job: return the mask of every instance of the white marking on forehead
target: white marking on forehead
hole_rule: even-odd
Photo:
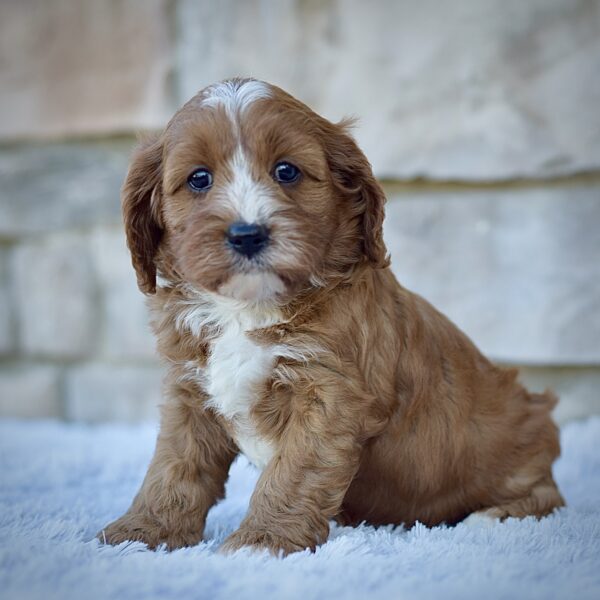
[[[252,176],[249,162],[240,145],[238,146],[230,162],[230,168],[232,175],[232,179],[225,189],[225,200],[239,216],[240,220],[249,223],[255,223],[266,224],[270,217],[277,208],[275,200],[267,187],[255,180]]]
[[[271,98],[271,91],[268,85],[260,81],[251,80],[246,82],[228,81],[222,82],[209,87],[203,100],[203,104],[209,106],[213,106],[223,105],[230,116],[234,116],[239,113],[243,113],[248,107],[251,104],[257,100]]]
[[[265,224],[276,209],[275,201],[267,188],[253,179],[249,161],[243,150],[240,139],[241,134],[240,130],[239,117],[252,103],[260,99],[270,98],[272,94],[269,85],[261,81],[250,80],[245,82],[233,81],[226,81],[210,87],[206,90],[203,104],[212,107],[223,106],[232,122],[236,136],[238,140],[238,145],[230,161],[230,168],[232,175],[232,181],[225,187],[224,201],[229,204],[238,215],[240,220],[249,223],[260,223]]]

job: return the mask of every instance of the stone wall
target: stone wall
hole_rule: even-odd
[[[0,3],[0,265],[0,415],[55,417],[89,421],[153,419],[160,396],[161,371],[147,327],[143,296],[137,291],[120,224],[119,191],[136,130],[161,127],[175,108],[205,84],[232,75],[252,75],[281,85],[333,120],[349,114],[361,117],[355,133],[385,185],[389,200],[385,234],[399,279],[451,316],[493,359],[522,367],[523,378],[537,389],[553,385],[564,398],[556,414],[561,421],[600,411],[600,80],[600,0],[458,0],[449,4],[425,0],[340,1],[126,0],[99,3],[82,0],[14,0]]]

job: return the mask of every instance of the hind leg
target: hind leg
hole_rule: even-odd
[[[480,517],[503,520],[509,517],[522,518],[529,516],[533,516],[541,518],[551,513],[554,509],[564,506],[565,502],[553,480],[550,478],[538,482],[530,491],[527,495],[508,502],[480,510],[470,515],[467,519],[471,521],[479,520]]]

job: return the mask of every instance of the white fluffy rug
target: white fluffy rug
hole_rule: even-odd
[[[217,546],[243,517],[257,474],[245,461],[239,460],[233,467],[226,499],[210,512],[206,533],[208,542],[172,553],[147,551],[141,544],[124,544],[119,547],[101,547],[93,538],[95,532],[126,509],[142,479],[154,445],[156,428],[116,426],[90,427],[52,423],[0,422],[0,596],[4,599],[26,600],[30,598],[91,600],[98,598],[181,600],[190,598],[275,599],[352,598],[411,599],[567,598],[580,600],[600,598],[600,417],[567,426],[562,433],[563,456],[554,468],[569,507],[539,522],[530,520],[430,528],[418,525],[409,530],[387,527],[333,528],[329,542],[312,554],[307,551],[281,560],[242,551],[228,558],[215,553]]]

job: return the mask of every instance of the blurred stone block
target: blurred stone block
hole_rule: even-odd
[[[8,146],[0,149],[0,238],[12,239],[22,235],[56,230],[69,227],[84,226],[101,222],[120,223],[120,188],[127,172],[128,158],[134,144],[133,138],[119,141]]]
[[[9,354],[15,351],[13,326],[12,321],[12,302],[8,272],[8,262],[7,258],[8,254],[5,250],[0,249],[0,355]]]
[[[4,283],[0,283],[0,355],[10,354],[14,349],[10,307],[9,298],[9,291],[7,285]]]
[[[600,367],[549,368],[545,367],[520,367],[521,381],[532,391],[542,392],[546,389],[552,389],[559,397],[559,402],[554,412],[557,423],[562,424],[575,420],[584,419],[594,414],[600,414]]]
[[[97,293],[88,246],[83,237],[71,234],[66,234],[38,243],[23,243],[14,250],[12,263],[19,346],[24,354],[50,356],[54,358],[80,358],[95,349],[99,325],[96,309]]]
[[[73,368],[68,374],[66,380],[66,415],[68,419],[79,421],[98,422],[115,420],[132,422],[147,420],[154,420],[158,418],[158,407],[161,401],[161,388],[162,370],[158,367],[119,366],[107,364],[95,364],[86,366]]]
[[[2,109],[0,113],[0,138],[8,139],[28,137],[33,138],[102,132],[129,131],[133,128],[153,127],[163,123],[170,112],[167,108],[172,55],[170,49],[168,8],[170,0],[114,0],[110,2],[92,2],[84,0],[16,0],[0,2],[0,88],[2,92]]]
[[[388,203],[385,236],[392,258],[392,266],[401,283],[424,297],[448,316],[475,341],[487,355],[507,363],[558,365],[583,364],[600,365],[600,186],[583,184],[559,186],[553,188],[523,187],[510,189],[462,190],[441,193],[409,191],[388,194],[393,200]]]
[[[372,3],[361,0],[344,0],[337,2],[311,2],[291,0],[285,2],[180,0],[177,6],[180,101],[184,101],[208,84],[230,76],[251,76],[270,81],[292,92],[331,120],[354,114],[361,118],[356,134],[379,176],[390,178],[419,177],[476,180],[559,175],[600,168],[600,3],[586,0],[457,0],[453,2],[393,0]]]
[[[356,0],[323,3],[298,0],[278,2],[223,0],[118,0],[108,3],[76,0],[0,2],[0,87],[3,91],[0,119],[0,139],[35,138],[127,131],[163,126],[175,108],[205,85],[235,75],[260,77],[284,87],[333,120],[352,114],[362,118],[356,134],[379,175],[386,178],[499,179],[561,175],[600,168],[600,117],[596,108],[600,103],[600,4],[584,0],[460,0],[450,3],[385,0],[374,5]]]
[[[103,292],[104,352],[107,356],[117,358],[127,358],[156,359],[155,342],[149,326],[149,318],[143,295],[137,288],[136,279],[129,252],[126,245],[123,227],[115,228],[96,228],[91,239],[92,254],[99,280],[99,284]]]
[[[27,418],[58,418],[63,417],[59,381],[59,372],[55,367],[38,365],[29,363],[18,365],[5,365],[0,368],[0,416],[4,417]]]

